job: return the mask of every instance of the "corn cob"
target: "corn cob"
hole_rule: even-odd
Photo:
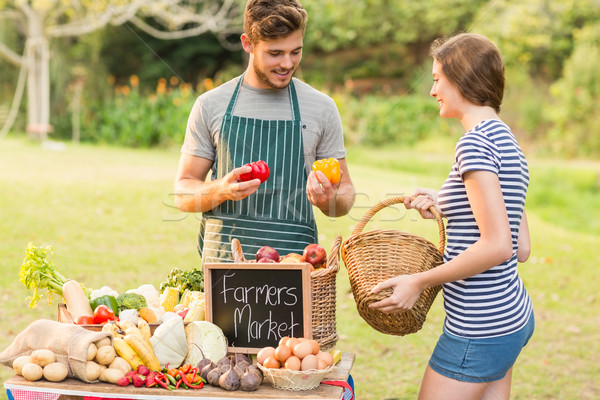
[[[174,307],[179,303],[179,292],[177,288],[171,287],[166,287],[163,292],[161,296],[161,304],[166,312],[173,311]]]
[[[199,300],[196,300],[191,303],[188,311],[184,319],[184,323],[195,321],[205,320],[205,302],[204,298]]]
[[[160,371],[160,364],[152,348],[141,335],[135,334],[128,334],[124,336],[123,340],[132,348],[142,361],[145,366],[154,371]]]
[[[186,289],[183,294],[179,303],[184,305],[184,307],[189,308],[194,301],[199,300],[204,298],[204,293],[200,291],[190,291]]]
[[[119,356],[127,361],[131,366],[133,370],[136,370],[138,366],[143,364],[142,360],[133,349],[123,338],[119,338],[115,337],[113,341],[113,345],[116,351]]]

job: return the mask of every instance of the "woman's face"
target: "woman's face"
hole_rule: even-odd
[[[442,70],[442,65],[436,60],[434,60],[432,70],[433,80],[434,82],[430,92],[431,96],[436,98],[439,106],[440,114],[441,118],[457,118],[460,120],[463,114],[463,110],[467,103],[461,94],[457,86],[446,78]]]

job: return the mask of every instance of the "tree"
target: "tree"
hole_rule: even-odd
[[[107,0],[99,2],[92,0],[0,0],[0,21],[11,21],[24,41],[24,47],[21,53],[0,41],[0,56],[20,68],[26,75],[28,104],[27,115],[27,130],[30,135],[45,140],[51,129],[50,122],[50,87],[49,64],[51,56],[50,43],[54,38],[65,37],[77,37],[103,28],[108,25],[121,25],[130,22],[148,34],[161,39],[178,39],[195,36],[207,32],[211,32],[223,38],[239,26],[239,0]]]

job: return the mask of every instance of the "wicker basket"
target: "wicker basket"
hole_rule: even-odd
[[[441,287],[437,286],[425,289],[411,310],[400,313],[392,314],[369,308],[370,304],[388,297],[392,294],[392,289],[386,289],[374,295],[370,291],[375,285],[392,277],[403,274],[413,274],[434,268],[442,263],[446,237],[443,219],[433,207],[429,210],[435,215],[439,230],[439,248],[426,239],[408,233],[392,230],[375,230],[368,232],[362,232],[365,225],[377,212],[388,206],[404,202],[406,196],[398,196],[380,202],[366,213],[356,226],[352,234],[341,244],[341,255],[348,271],[352,291],[360,316],[372,327],[382,333],[402,336],[416,332],[421,329],[429,309]]]
[[[275,388],[294,391],[309,390],[317,388],[322,380],[329,374],[334,367],[332,366],[322,370],[295,371],[287,369],[267,368],[259,364],[257,364],[264,376]]]
[[[341,236],[337,235],[333,243],[331,251],[329,252],[325,268],[321,268],[311,272],[311,286],[312,322],[311,326],[312,338],[318,342],[322,350],[326,350],[334,347],[339,338],[336,327],[336,276],[340,267],[340,254],[339,252],[342,240]],[[232,239],[232,246],[233,257],[235,262],[246,262],[240,243],[238,239]]]

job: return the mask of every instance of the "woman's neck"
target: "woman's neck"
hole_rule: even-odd
[[[479,106],[473,105],[466,110],[465,110],[461,118],[460,117],[460,121],[464,128],[467,132],[474,128],[478,124],[482,121],[490,119],[500,119],[498,115],[494,109],[488,106]]]

